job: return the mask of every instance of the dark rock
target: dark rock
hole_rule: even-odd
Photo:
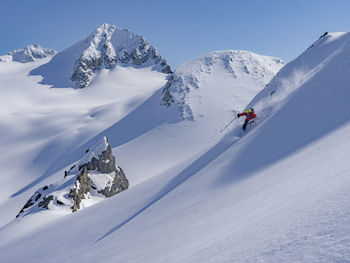
[[[70,192],[70,196],[73,200],[73,206],[71,207],[73,212],[78,211],[76,210],[80,209],[80,204],[82,199],[85,199],[85,195],[90,192],[91,186],[91,181],[87,174],[87,168],[88,167],[84,166],[81,171],[76,181],[74,186],[71,190]]]
[[[320,36],[320,38],[324,37],[329,34],[327,33],[329,32],[325,32],[324,34]]]
[[[35,201],[38,201],[40,199],[41,195],[39,192],[38,194],[35,198]]]
[[[117,171],[116,170],[116,174],[112,183],[111,187],[106,187],[103,189],[97,192],[107,197],[110,197],[128,188],[129,184],[122,169],[120,167],[119,169],[121,170]]]
[[[82,167],[86,166],[87,170],[94,170],[98,171],[102,173],[109,173],[114,172],[118,169],[116,169],[115,158],[112,153],[110,146],[108,145],[106,150],[102,152],[102,153],[97,160],[94,156],[90,162],[83,164],[79,167],[79,171],[80,169],[81,171]]]
[[[43,201],[39,202],[38,206],[44,208],[48,209],[48,207],[49,203],[53,200],[53,196],[52,195],[48,195],[50,196],[44,197]]]

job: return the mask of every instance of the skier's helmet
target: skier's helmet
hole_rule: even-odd
[[[251,108],[248,108],[245,112],[248,114],[252,112]]]

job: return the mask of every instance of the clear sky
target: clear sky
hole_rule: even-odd
[[[104,22],[128,29],[143,36],[158,49],[161,55],[175,68],[181,63],[212,51],[228,49],[240,49],[253,51],[259,54],[279,57],[288,62],[296,57],[302,52],[325,32],[350,31],[350,0],[344,0],[232,0],[204,0],[200,1],[188,0],[175,0],[171,1],[163,0],[113,0],[0,0],[0,55],[6,54],[13,49],[21,48],[32,43],[37,43],[43,46],[61,51],[84,38],[97,27]]]

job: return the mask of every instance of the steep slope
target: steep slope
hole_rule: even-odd
[[[233,117],[233,111],[242,109],[254,95],[266,85],[272,76],[270,70],[269,79],[265,76],[257,77],[244,76],[233,77],[232,72],[228,72],[220,57],[228,57],[236,51],[223,51],[206,55],[210,60],[214,55],[219,57],[213,67],[207,66],[212,71],[201,73],[198,84],[200,88],[193,90],[194,98],[202,97],[204,103],[211,102],[204,106],[199,102],[193,103],[196,116],[195,121],[181,121],[181,113],[177,107],[161,106],[167,75],[150,67],[115,67],[111,69],[101,69],[86,89],[52,89],[46,85],[37,85],[41,80],[41,76],[27,75],[35,69],[52,65],[49,58],[34,62],[30,65],[10,63],[0,66],[0,88],[7,97],[0,106],[3,116],[0,121],[2,127],[0,143],[6,150],[0,160],[0,165],[7,173],[1,177],[1,183],[7,187],[0,193],[0,209],[7,212],[1,218],[1,224],[5,224],[14,218],[27,201],[37,189],[61,180],[63,172],[68,169],[81,157],[81,153],[95,144],[105,136],[107,136],[132,187],[158,175],[165,175],[172,171],[178,171],[180,167],[208,149],[224,135],[219,132]],[[256,65],[257,69],[269,68],[270,58]],[[237,62],[231,61],[232,65],[239,64],[234,70],[240,72],[242,61],[247,61],[237,56]],[[215,82],[218,78],[225,79],[225,85],[216,88]],[[187,74],[194,74],[193,67],[189,65]],[[251,85],[249,94],[241,90]],[[181,68],[184,75],[186,66]],[[16,160],[17,165],[13,165],[12,160]],[[198,64],[204,59],[199,57]]]
[[[103,24],[90,34],[87,38],[60,52],[48,63],[32,71],[31,74],[36,75],[43,75],[42,83],[50,85],[54,87],[70,87],[83,88],[89,85],[96,73],[103,69],[112,69],[117,65],[126,67],[127,66],[135,68],[143,68],[148,67],[152,69],[166,74],[171,73],[171,69],[166,60],[162,58],[156,49],[151,45],[147,41],[144,37],[131,32],[126,29],[122,30],[113,25]]]
[[[11,61],[24,63],[31,62],[35,61],[35,60],[53,56],[58,52],[52,49],[44,48],[37,44],[33,44],[35,45],[31,45],[24,47],[26,48],[11,51],[8,55],[6,55],[0,56],[0,62],[11,62]]]
[[[163,90],[158,95],[157,100],[149,102],[155,110],[149,115],[146,105],[133,112],[121,122],[117,123],[99,135],[90,142],[93,143],[105,134],[118,148],[119,159],[131,177],[131,184],[137,184],[157,175],[161,174],[185,162],[214,145],[223,135],[220,131],[234,116],[233,112],[243,110],[245,105],[252,99],[254,95],[261,91],[283,64],[280,59],[262,56],[245,51],[216,51],[182,64],[169,79]],[[164,109],[173,113],[172,119],[168,119],[159,126],[159,113]],[[164,102],[168,92],[179,94],[175,101],[166,106]],[[192,109],[186,118],[180,105],[186,105]],[[137,129],[125,131],[125,125],[130,125],[136,123]],[[255,72],[248,73],[242,70],[246,66]],[[174,83],[173,79],[180,79],[184,80]],[[215,59],[216,63],[206,63]]]
[[[347,60],[350,56],[349,43],[350,38],[349,33],[331,33],[323,36],[300,56],[281,70],[266,89],[256,96],[250,104],[256,108],[267,121],[261,129],[260,136],[266,138],[266,140],[259,139],[259,144],[253,139],[250,146],[262,149],[269,148],[269,152],[261,158],[258,152],[252,153],[261,165],[279,160],[291,152],[296,151],[346,124],[349,120],[350,110],[348,106],[349,90],[347,86],[350,81],[349,68]],[[281,124],[287,119],[288,125]],[[289,129],[291,125],[295,129]]]
[[[349,187],[350,183],[350,165],[347,159],[350,153],[350,116],[348,107],[349,89],[348,59],[350,54],[350,33],[342,34],[330,34],[322,38],[295,60],[288,64],[250,104],[261,112],[259,124],[243,135],[238,123],[223,137],[205,151],[199,152],[184,162],[173,167],[160,176],[133,187],[118,196],[74,214],[37,228],[39,224],[49,218],[28,217],[18,222],[14,221],[0,229],[0,260],[15,262],[25,257],[28,262],[94,262],[98,260],[106,262],[122,261],[127,262],[229,262],[347,262],[350,257],[349,245],[350,201]]]

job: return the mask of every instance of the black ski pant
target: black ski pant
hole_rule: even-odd
[[[245,130],[249,122],[248,118],[247,120],[246,118],[245,121],[242,127],[243,130]]]

